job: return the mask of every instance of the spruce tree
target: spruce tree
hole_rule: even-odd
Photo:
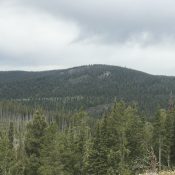
[[[46,132],[47,124],[44,117],[38,112],[36,112],[32,121],[28,123],[27,127],[27,131],[25,139],[25,149],[27,156],[26,167],[25,171],[25,175],[39,175],[38,170],[40,166],[40,156],[42,145],[44,144],[44,140]]]
[[[165,110],[164,109],[160,109],[157,113],[155,118],[154,125],[154,131],[155,147],[156,153],[158,158],[159,166],[159,172],[162,168],[162,164],[164,160],[163,158],[165,157],[165,149],[166,141],[165,143],[166,139],[166,127],[165,127],[166,125],[167,115]]]
[[[93,142],[92,149],[89,156],[89,163],[88,174],[95,175],[106,175],[108,170],[108,149],[106,143],[106,133],[107,129],[106,131],[106,121],[102,121],[105,123],[101,124],[99,123],[97,124],[96,133]]]

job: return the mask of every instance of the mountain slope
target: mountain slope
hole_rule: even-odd
[[[0,72],[0,99],[21,99],[36,98],[34,99],[43,98],[52,98],[59,97],[60,103],[67,102],[71,106],[78,106],[92,107],[97,105],[108,104],[112,103],[116,99],[122,99],[129,102],[133,101],[138,102],[142,109],[151,111],[159,105],[167,108],[168,99],[170,91],[175,91],[175,77],[160,76],[156,76],[137,71],[130,69],[115,66],[99,65],[93,65],[91,66],[84,66],[63,70],[59,70],[39,72]],[[65,102],[65,98],[67,101]],[[77,105],[73,104],[76,103]]]

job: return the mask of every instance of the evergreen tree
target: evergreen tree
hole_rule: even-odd
[[[98,123],[97,126],[96,133],[93,142],[92,149],[89,156],[89,161],[88,174],[95,175],[106,175],[108,170],[108,150],[106,140],[106,133],[107,129],[106,122],[106,118],[102,123]]]
[[[11,175],[11,168],[14,164],[14,160],[15,156],[13,151],[14,150],[10,149],[10,146],[9,141],[7,133],[3,132],[1,132],[0,135],[0,175]]]
[[[164,161],[163,157],[164,159],[165,153],[164,155],[165,149],[165,145],[166,141],[165,143],[166,137],[166,130],[165,126],[167,117],[166,111],[164,109],[160,109],[157,113],[155,118],[154,127],[154,131],[155,147],[156,153],[158,158],[159,166],[159,172],[162,168],[162,162]]]
[[[171,122],[173,123],[168,122],[169,124],[168,129],[169,127],[169,133],[171,133],[171,135],[169,135],[169,140],[171,140],[169,144],[170,146],[170,159],[171,163],[170,161],[171,167],[174,166],[175,166],[175,111],[174,111],[170,113],[169,112],[170,117],[169,121],[171,118],[172,120]]]
[[[165,143],[165,153],[166,167],[167,165],[170,170],[171,164],[172,163],[171,160],[172,156],[170,155],[174,155],[171,149],[172,149],[173,144],[174,126],[175,118],[174,114],[175,115],[174,111],[169,111],[167,114],[167,116],[165,124],[165,138],[166,136]]]
[[[67,174],[63,171],[63,165],[61,164],[59,152],[57,149],[57,141],[60,141],[56,139],[57,135],[57,128],[55,124],[51,124],[47,129],[46,131],[46,135],[44,137],[44,142],[42,145],[42,147],[40,153],[40,165],[41,163],[39,170],[39,174],[42,175],[63,175]]]
[[[117,172],[118,170],[118,174],[130,174],[128,162],[127,162],[130,151],[128,145],[128,143],[127,132],[130,127],[131,122],[132,118],[128,112],[128,109],[125,103],[123,102],[118,102],[120,103],[116,103],[110,115],[110,121],[109,128],[111,128],[110,131],[110,136],[111,142],[110,144],[111,148],[110,148],[115,156],[114,157],[115,162],[114,169],[116,169]]]
[[[47,124],[44,117],[38,112],[36,112],[32,121],[28,123],[27,127],[27,131],[25,139],[25,149],[27,156],[26,167],[25,171],[25,175],[37,175],[39,174],[38,170],[40,166],[40,154],[43,143],[44,145],[44,140],[46,132]]]

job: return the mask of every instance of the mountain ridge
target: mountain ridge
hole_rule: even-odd
[[[78,109],[81,105],[85,107],[93,107],[98,105],[109,104],[115,100],[123,100],[127,102],[135,102],[139,104],[143,110],[152,110],[158,106],[167,107],[168,103],[169,94],[171,91],[175,92],[175,76],[153,75],[132,69],[125,68],[117,66],[96,64],[96,65],[83,66],[66,69],[45,71],[35,72],[19,71],[5,72],[0,72],[0,100],[35,98],[33,99],[44,98],[62,98],[62,101],[65,101],[65,99],[69,99],[68,102],[69,105],[76,106],[72,103],[78,103],[77,107]],[[76,97],[82,97],[80,101],[80,98],[76,99]],[[61,105],[64,102],[60,102]]]

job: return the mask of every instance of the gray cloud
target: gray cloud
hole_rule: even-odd
[[[175,52],[175,1],[173,0],[95,0],[90,0],[86,1],[80,0],[6,0],[0,0],[0,69],[16,69],[37,70],[46,69],[63,68],[87,64],[111,64],[130,67],[155,74],[164,74],[175,75],[175,66],[174,62]]]
[[[100,0],[102,1],[94,0],[85,1],[79,0],[72,0],[74,1],[66,0],[62,1],[52,0],[53,1],[45,0],[19,0],[18,3],[40,9],[52,14],[52,15],[64,17],[74,21],[80,26],[81,30],[81,34],[79,39],[85,39],[91,37],[95,35],[106,42],[116,43],[117,42],[126,42],[133,39],[138,40],[142,39],[142,42],[149,43],[155,43],[171,38],[175,39],[175,23],[173,22],[175,19],[175,1],[171,0],[132,0]],[[144,33],[149,34],[150,38],[143,38]]]

